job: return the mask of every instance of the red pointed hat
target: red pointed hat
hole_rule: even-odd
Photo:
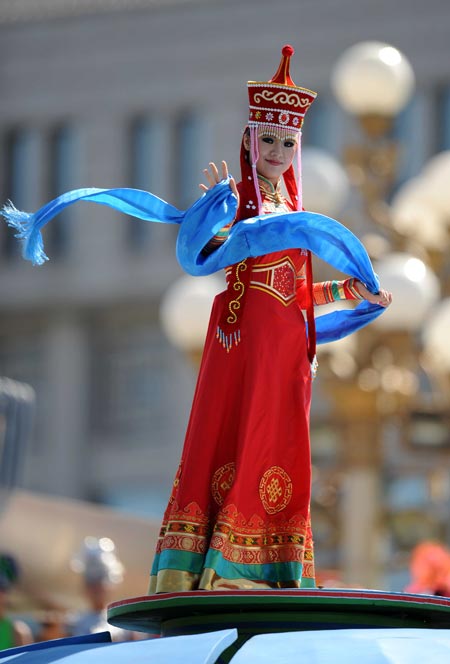
[[[301,129],[305,114],[318,94],[308,89],[296,86],[290,75],[290,59],[295,51],[291,45],[285,45],[282,49],[282,56],[280,64],[276,73],[270,81],[264,82],[249,81],[247,85],[249,97],[249,126],[255,126],[266,131],[270,134],[282,137],[298,133]]]

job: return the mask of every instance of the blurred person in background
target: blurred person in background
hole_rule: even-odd
[[[425,541],[418,544],[412,551],[410,563],[410,571],[411,581],[405,588],[405,592],[450,597],[450,550],[440,543],[431,541]]]
[[[52,640],[67,637],[69,634],[67,621],[68,619],[66,612],[55,610],[48,610],[38,617],[38,628],[35,633],[35,638],[38,642]]]
[[[107,606],[110,601],[111,591],[115,585],[122,583],[125,568],[117,556],[114,543],[110,538],[87,536],[84,541],[81,549],[72,559],[71,566],[74,571],[82,575],[83,589],[89,607],[87,611],[79,616],[75,621],[70,629],[70,635],[75,636],[106,631],[110,632],[113,641],[124,641],[134,639],[131,632],[109,625],[107,621]]]
[[[17,563],[11,555],[3,553],[0,556],[0,650],[4,650],[10,648],[29,644],[33,642],[33,636],[30,628],[24,621],[13,618],[8,615],[8,603],[10,592],[18,579],[19,571]]]

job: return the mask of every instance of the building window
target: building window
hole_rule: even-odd
[[[130,134],[129,178],[131,187],[155,193],[159,177],[158,170],[161,166],[159,159],[161,153],[160,124],[155,118],[147,117],[141,117],[134,120],[131,125]],[[151,239],[152,224],[137,218],[127,218],[126,231],[127,246],[134,252],[144,252],[149,246]]]
[[[399,144],[398,171],[396,187],[418,174],[430,151],[431,135],[424,128],[430,127],[430,117],[431,111],[428,99],[422,94],[417,93],[406,107],[396,118],[393,131],[393,138]]]
[[[76,135],[72,128],[62,125],[52,130],[49,135],[47,143],[47,155],[48,161],[46,198],[50,200],[77,186],[77,176],[78,168]],[[50,224],[43,230],[46,249],[53,258],[61,258],[66,256],[69,250],[72,213],[72,209],[68,208],[59,215],[54,222]]]
[[[27,128],[16,128],[9,131],[3,139],[3,176],[1,185],[2,191],[1,201],[11,200],[18,209],[30,210],[33,205],[31,193],[32,189],[33,170],[37,165],[33,160],[34,132]],[[14,236],[14,231],[3,224],[0,237],[1,254],[7,259],[13,259],[20,255],[20,246]]]
[[[47,393],[45,378],[45,365],[42,333],[36,329],[31,329],[26,332],[22,332],[16,328],[13,334],[5,335],[0,335],[0,375],[29,385],[33,388],[36,394],[36,407],[33,420],[33,439],[36,444],[33,451],[37,453],[42,447],[44,440],[45,424],[48,414],[46,397]]]
[[[130,142],[131,146],[130,173],[131,187],[151,191],[155,175],[155,169],[157,166],[157,161],[155,158],[155,153],[157,137],[157,122],[150,118],[146,117],[142,117],[135,120],[131,126],[131,138]]]
[[[63,125],[56,128],[46,135],[35,129],[20,127],[12,129],[5,134],[2,143],[3,176],[0,183],[2,201],[11,200],[18,209],[33,211],[45,202],[77,186],[78,164],[76,145],[76,136],[71,128]],[[69,229],[71,210],[65,210],[55,221],[43,230],[44,240],[47,250],[52,257],[64,256],[67,252],[69,241]],[[3,225],[0,230],[0,250],[4,257],[12,259],[20,255],[20,246],[14,236],[14,232]]]
[[[125,434],[131,438],[150,431],[152,436],[157,440],[165,426],[167,414],[166,405],[170,391],[166,369],[166,359],[167,343],[158,327],[150,321],[113,322],[97,325],[93,335],[92,352],[92,408],[91,419],[94,432],[109,439],[115,434],[119,438]]]
[[[437,118],[436,127],[437,133],[436,140],[437,146],[437,151],[450,150],[450,86],[445,86],[438,92],[437,105]]]
[[[163,198],[181,209],[189,208],[199,196],[198,185],[202,178],[202,170],[210,159],[208,137],[208,127],[197,114],[188,110],[173,118],[155,115],[138,117],[131,123],[129,143],[129,183],[131,187],[151,192]],[[127,228],[127,244],[132,251],[144,252],[148,249],[152,236],[152,225],[140,219],[130,219]]]
[[[181,209],[186,209],[192,205],[199,196],[198,184],[202,181],[202,171],[207,165],[212,155],[205,156],[209,148],[207,126],[198,115],[190,111],[185,111],[180,115],[175,123],[174,170],[176,189],[176,205]]]

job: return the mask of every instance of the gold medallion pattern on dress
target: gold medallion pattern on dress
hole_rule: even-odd
[[[211,489],[213,497],[218,505],[222,505],[225,497],[233,484],[235,475],[235,463],[230,462],[217,469],[212,478]]]
[[[259,486],[259,494],[265,511],[269,514],[274,514],[284,509],[289,504],[292,494],[292,482],[289,476],[285,470],[278,466],[273,466],[265,472],[261,479]]]

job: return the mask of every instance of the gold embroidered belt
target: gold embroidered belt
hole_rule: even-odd
[[[289,256],[273,263],[265,264],[259,264],[252,266],[252,270],[249,287],[260,290],[274,297],[286,306],[290,305],[296,299],[296,281],[297,277],[295,267]]]
[[[256,264],[250,263],[251,272],[246,279],[246,272],[250,267],[245,260],[234,266],[226,267],[226,273],[228,284],[227,294],[229,299],[225,306],[224,313],[218,325],[216,332],[216,338],[228,352],[241,341],[241,334],[238,321],[247,283],[250,288],[262,291],[270,295],[287,307],[296,300],[296,286],[297,276],[295,266],[288,256],[271,263],[263,264]]]

